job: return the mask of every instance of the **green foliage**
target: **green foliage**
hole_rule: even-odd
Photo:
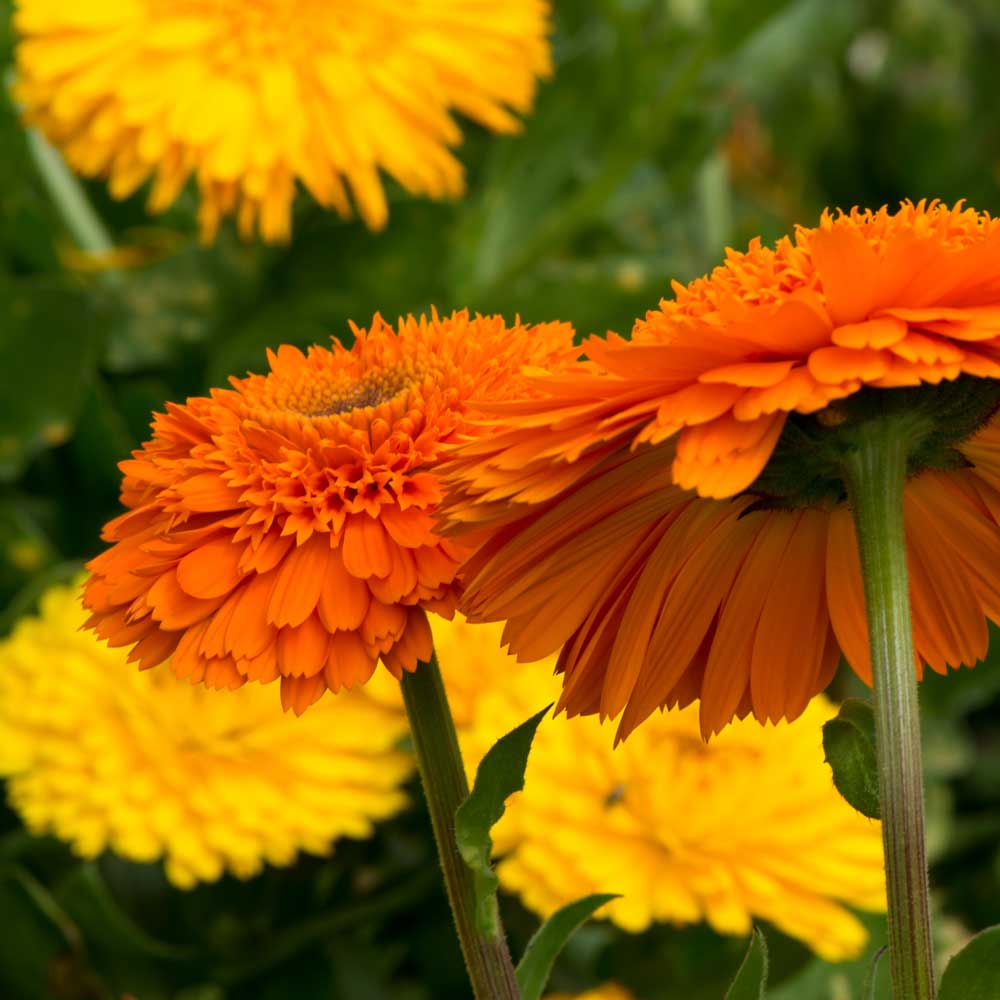
[[[548,706],[496,741],[480,762],[473,787],[467,799],[458,807],[455,817],[455,835],[460,854],[473,873],[476,898],[476,923],[481,934],[489,937],[497,934],[496,898],[498,881],[491,864],[492,846],[491,829],[505,812],[506,798],[523,788],[525,771],[533,738],[539,724],[552,706]]]
[[[1000,926],[995,926],[977,934],[960,952],[952,957],[942,976],[938,995],[940,1000],[993,1000],[1000,995]]]
[[[755,927],[751,932],[750,943],[745,957],[732,984],[726,994],[725,1000],[764,1000],[768,977],[768,951],[766,941],[759,929]]]
[[[859,699],[847,699],[841,706],[837,716],[823,725],[823,744],[826,760],[831,769],[834,783],[840,793],[850,805],[867,817],[877,819],[881,817],[873,711],[870,703]]]
[[[117,282],[77,267],[72,238],[39,176],[5,87],[0,90],[0,633],[6,633],[51,582],[67,579],[101,549],[100,526],[119,512],[117,464],[146,438],[152,411],[265,367],[265,348],[351,338],[348,324],[438,306],[571,321],[581,333],[623,332],[679,280],[703,274],[721,260],[723,249],[813,222],[825,205],[892,204],[905,197],[961,198],[997,213],[1000,133],[994,126],[1000,8],[988,0],[842,0],[584,0],[555,3],[555,70],[518,136],[492,136],[463,122],[467,196],[434,204],[392,188],[389,226],[375,234],[299,199],[292,243],[276,247],[241,243],[228,225],[210,248],[196,243],[196,200],[189,191],[166,216],[148,217],[143,193],[114,202],[99,181],[82,187],[116,244],[131,255]],[[365,841],[342,841],[330,859],[309,857],[244,884],[230,877],[186,893],[169,886],[159,865],[130,864],[109,856],[84,864],[51,839],[29,837],[12,811],[0,809],[0,995],[6,1000],[117,1000],[129,991],[143,1000],[263,1000],[287,997],[344,1000],[434,1000],[468,995],[419,795],[410,810]],[[928,672],[921,686],[937,925],[957,939],[995,922],[1000,874],[1000,641],[993,631],[988,662],[945,678]],[[716,1000],[726,992],[744,945],[707,927],[660,924],[633,936],[602,920],[579,928],[553,966],[551,989],[570,992],[612,979],[628,985],[640,1000]],[[884,918],[864,916],[871,942],[858,960],[832,966],[773,928],[769,928],[769,1000],[861,1000],[872,956],[885,942]],[[514,900],[499,898],[515,954],[522,954],[539,921]],[[0,71],[7,72],[13,43],[9,0],[0,0]],[[873,996],[888,998],[888,961],[878,966]],[[867,693],[842,671],[834,695]]]
[[[604,904],[615,898],[616,894],[593,894],[575,901],[559,909],[548,918],[530,940],[516,969],[517,981],[522,1000],[540,1000],[556,960],[570,938],[585,920]]]

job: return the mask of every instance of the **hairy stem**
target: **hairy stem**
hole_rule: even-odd
[[[859,547],[867,612],[871,655],[888,902],[889,947],[895,996],[901,1000],[933,1000],[935,993],[925,842],[920,727],[903,518],[903,498],[909,439],[904,423],[891,417],[868,424],[844,464]]]
[[[436,659],[433,655],[429,663],[420,663],[416,672],[403,674],[402,689],[423,786],[429,809],[439,856],[454,919],[476,1000],[518,1000],[519,994],[513,966],[499,919],[496,934],[486,937],[477,931],[475,923],[475,904],[472,873],[459,853],[455,837],[455,811],[468,795],[469,789],[453,722]]]

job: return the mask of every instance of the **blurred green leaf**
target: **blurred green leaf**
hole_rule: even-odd
[[[751,933],[750,943],[745,957],[732,984],[726,994],[725,1000],[763,1000],[768,977],[768,955],[766,942],[762,933],[755,926]]]
[[[823,725],[823,744],[826,762],[830,765],[835,786],[846,801],[865,816],[875,819],[880,818],[877,759],[875,746],[873,710],[869,703],[859,699],[847,699],[841,706],[837,716]]]
[[[878,954],[884,950],[887,937],[887,926],[885,915],[861,913],[859,917],[869,934],[868,947],[855,959],[834,963],[815,958],[798,973],[769,989],[767,1000],[891,1000],[889,961],[875,961]]]
[[[495,936],[497,931],[496,896],[498,881],[491,867],[492,841],[490,830],[505,812],[507,797],[523,788],[525,770],[534,734],[540,722],[550,709],[550,705],[496,741],[480,762],[473,787],[468,797],[457,809],[455,819],[455,835],[460,854],[473,872],[476,897],[476,919],[479,930],[484,936]]]
[[[869,969],[862,988],[862,1000],[877,1000],[876,992],[878,979],[878,975],[881,962],[887,951],[887,946],[881,946],[872,957]]]
[[[101,877],[96,866],[88,863],[79,865],[59,887],[59,897],[61,904],[80,926],[86,927],[95,941],[99,941],[111,950],[173,960],[187,960],[195,954],[192,950],[157,940],[135,924],[114,899]]]
[[[96,368],[100,341],[97,317],[87,296],[79,288],[53,281],[23,281],[4,285],[0,280],[0,348],[4,361],[0,378],[0,481],[14,479],[31,457],[43,449],[61,444],[70,438]]]
[[[522,1000],[540,1000],[549,978],[553,965],[569,939],[585,920],[604,904],[618,897],[614,893],[589,895],[564,906],[551,915],[542,925],[529,942],[516,970],[516,977]]]
[[[996,1000],[1000,995],[1000,925],[981,931],[957,954],[953,956],[943,973],[937,1000]]]

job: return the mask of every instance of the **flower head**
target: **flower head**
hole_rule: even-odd
[[[632,994],[623,987],[613,982],[609,982],[600,986],[582,993],[570,994],[547,994],[544,1000],[633,1000]]]
[[[269,694],[253,686],[228,695],[180,683],[166,667],[143,673],[125,668],[123,651],[110,649],[80,628],[84,618],[77,586],[58,586],[44,594],[39,617],[23,618],[0,647],[0,771],[7,779],[8,799],[34,833],[54,833],[87,858],[108,849],[139,862],[163,858],[169,880],[184,888],[229,872],[246,879],[267,864],[288,865],[300,850],[325,855],[338,837],[370,837],[374,821],[393,815],[407,804],[401,786],[412,770],[410,756],[395,747],[407,731],[391,678],[317,709],[302,721],[286,717]]]
[[[222,217],[234,212],[244,235],[258,227],[266,240],[288,238],[296,181],[320,203],[347,215],[352,201],[369,227],[383,226],[388,209],[379,171],[389,174],[409,192],[439,198],[461,193],[462,167],[450,151],[462,138],[454,111],[496,131],[513,132],[519,123],[512,113],[530,110],[538,77],[549,73],[548,0],[449,0],[378,0],[336,4],[314,0],[120,0],[114,3],[68,4],[60,0],[18,0],[15,25],[19,33],[17,97],[28,119],[60,146],[73,166],[88,176],[109,176],[112,195],[126,197],[152,176],[151,211],[167,209],[192,175],[200,188],[202,234],[211,239]]]
[[[423,609],[450,614],[457,598],[453,578],[467,548],[436,535],[432,515],[441,496],[435,466],[444,447],[476,416],[475,399],[507,399],[527,390],[521,366],[558,367],[577,352],[566,324],[527,326],[458,313],[451,316],[401,320],[397,332],[376,316],[369,331],[356,329],[353,347],[311,348],[307,355],[288,345],[269,355],[271,372],[232,380],[233,388],[171,406],[154,418],[152,439],[123,464],[122,499],[129,511],[107,525],[104,537],[115,544],[91,562],[84,603],[93,613],[88,623],[114,646],[134,646],[128,659],[148,668],[170,657],[174,673],[212,687],[238,687],[248,680],[271,681],[280,677],[282,703],[300,713],[325,692],[367,682],[380,658],[397,677],[429,658],[431,637]]]
[[[764,728],[752,722],[738,723],[707,745],[701,738],[695,709],[658,714],[616,750],[610,733],[593,718],[545,718],[539,726],[528,761],[524,789],[508,801],[507,811],[493,831],[500,883],[543,917],[586,893],[619,892],[599,913],[629,932],[642,932],[654,922],[686,924],[705,920],[721,933],[746,935],[754,919],[767,920],[829,960],[843,960],[862,951],[867,932],[845,906],[884,911],[885,887],[880,825],[856,813],[837,793],[824,760],[821,726],[836,711],[822,696],[815,699],[797,721]],[[457,620],[434,622],[435,645],[467,764],[472,769],[496,739],[539,710],[558,693],[559,682],[538,665],[522,665],[500,650],[500,626],[476,626]]]
[[[495,433],[465,445],[451,468],[453,532],[469,521],[479,545],[465,572],[467,610],[475,620],[510,619],[505,637],[523,658],[538,658],[562,648],[563,707],[620,719],[624,736],[658,707],[701,701],[702,729],[707,734],[752,711],[759,720],[793,718],[827,685],[842,652],[865,681],[871,677],[858,550],[838,464],[838,450],[857,423],[881,408],[913,409],[926,424],[921,445],[912,457],[904,500],[917,663],[940,672],[981,659],[987,648],[986,618],[1000,620],[1000,367],[1000,222],[974,210],[922,202],[899,209],[824,215],[818,229],[799,229],[772,250],[755,241],[746,253],[729,252],[726,262],[636,323],[631,343],[613,335],[584,344],[598,370],[543,380],[545,393],[506,409]]]

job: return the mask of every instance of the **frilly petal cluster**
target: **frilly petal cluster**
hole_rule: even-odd
[[[813,495],[808,453],[790,470],[804,488],[796,498],[770,491],[767,475],[779,444],[792,447],[805,423],[837,425],[848,402],[860,394],[972,383],[988,396],[1000,374],[1000,221],[969,208],[922,202],[888,210],[825,214],[817,228],[800,228],[770,248],[755,240],[746,252],[729,251],[724,265],[676,292],[635,324],[630,342],[612,334],[583,344],[593,368],[539,380],[539,394],[498,411],[497,427],[462,446],[446,473],[450,494],[444,506],[453,538],[471,537],[478,548],[463,570],[464,610],[476,621],[509,620],[505,639],[522,659],[535,659],[559,651],[565,681],[560,708],[620,719],[623,738],[660,706],[684,706],[700,699],[703,732],[707,735],[752,712],[759,721],[795,718],[830,680],[842,652],[861,677],[870,683],[870,664],[858,551],[851,516],[842,494]],[[1000,621],[1000,419],[987,408],[980,423],[949,441],[948,461],[914,471],[906,486],[905,509],[917,667],[942,671],[982,659],[987,648],[987,619]],[[950,434],[951,416],[941,417],[940,436]]]
[[[167,4],[154,0],[103,0],[99,3],[68,3],[63,0],[18,0],[14,23],[19,35],[16,94],[28,119],[60,147],[74,168],[88,176],[108,176],[112,195],[125,198],[151,177],[150,210],[169,208],[190,177],[198,182],[202,236],[210,240],[223,217],[234,213],[245,236],[258,227],[265,240],[283,240],[290,235],[292,202],[298,182],[321,204],[348,216],[352,203],[370,228],[384,225],[389,211],[380,173],[388,174],[411,194],[442,198],[462,193],[463,168],[450,150],[462,139],[455,112],[497,132],[512,132],[532,105],[538,78],[551,72],[547,0],[448,0],[378,0],[335,4],[320,0],[190,0]]]
[[[468,548],[437,535],[433,518],[442,493],[435,469],[444,448],[475,418],[477,401],[515,399],[529,388],[523,370],[559,369],[577,354],[568,324],[506,325],[502,318],[436,315],[402,320],[395,330],[376,316],[369,330],[355,329],[353,347],[311,348],[307,354],[287,345],[269,356],[271,372],[232,380],[232,388],[195,398],[155,416],[152,439],[122,464],[125,513],[107,525],[104,536],[113,546],[90,562],[84,602],[92,613],[87,623],[112,645],[132,647],[128,659],[147,669],[169,658],[175,675],[219,689],[280,679],[282,704],[300,714],[325,692],[366,683],[380,659],[397,678],[431,656],[431,636],[424,610],[450,615],[456,603],[455,573]]]
[[[763,727],[751,722],[737,723],[707,745],[700,736],[697,712],[689,709],[655,715],[623,745],[614,749],[611,733],[594,718],[545,718],[539,726],[528,761],[524,789],[508,800],[506,813],[492,832],[501,886],[543,916],[593,891],[622,894],[598,913],[629,932],[641,932],[655,922],[686,924],[706,921],[720,933],[745,935],[755,919],[767,920],[832,962],[856,956],[866,944],[866,929],[847,907],[884,912],[886,901],[880,824],[855,813],[834,788],[823,754],[821,727],[836,711],[824,697],[818,697],[796,722]],[[470,772],[497,739],[549,703],[558,693],[559,681],[549,674],[555,663],[519,664],[499,647],[500,627],[472,625],[458,617],[453,622],[434,621],[435,646]]]
[[[251,686],[229,695],[178,682],[166,666],[143,674],[126,667],[123,651],[110,649],[80,628],[85,616],[79,604],[79,586],[56,586],[44,594],[39,615],[22,619],[0,647],[0,774],[6,777],[8,800],[34,834],[54,833],[86,858],[108,850],[141,863],[163,859],[169,880],[184,889],[227,873],[249,879],[266,865],[290,865],[300,851],[326,855],[340,837],[367,838],[375,822],[404,809],[408,799],[402,786],[413,770],[411,757],[398,747],[408,729],[398,706],[398,686],[387,676],[295,720],[283,714],[269,693]]]

